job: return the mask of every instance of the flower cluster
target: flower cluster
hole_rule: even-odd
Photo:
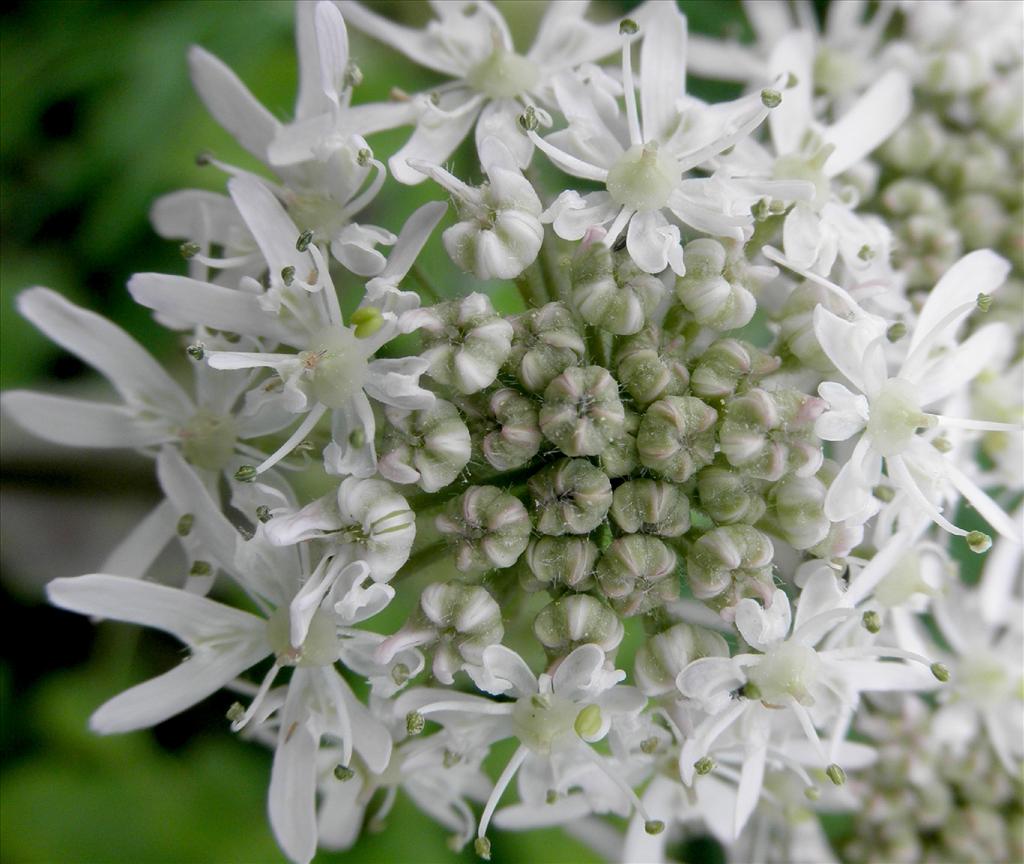
[[[156,231],[181,243],[189,275],[136,274],[129,293],[181,337],[195,380],[191,394],[124,331],[42,287],[19,295],[22,315],[111,380],[120,401],[100,403],[20,390],[3,395],[4,410],[26,429],[63,446],[133,448],[153,457],[165,500],[121,543],[104,572],[49,583],[50,602],[79,613],[160,628],[188,647],[181,665],[110,700],[91,718],[98,733],[154,726],[225,687],[239,695],[228,714],[231,730],[273,749],[268,816],[282,851],[296,863],[354,843],[366,818],[380,825],[400,791],[486,860],[492,825],[509,831],[621,816],[629,829],[585,833],[612,860],[665,861],[675,839],[711,834],[735,860],[1013,860],[1021,857],[1022,649],[1022,147],[1020,7],[991,3],[834,3],[823,26],[803,4],[749,3],[753,45],[694,36],[674,2],[651,0],[611,23],[581,3],[552,2],[531,48],[519,54],[501,13],[485,0],[433,4],[434,20],[413,30],[350,0],[297,2],[300,85],[292,122],[277,120],[219,60],[197,46],[188,56],[195,86],[212,115],[266,168],[259,175],[204,156],[229,176],[226,195],[188,189],[162,198],[152,211]],[[434,183],[455,214],[439,237],[452,262],[482,284],[464,297],[436,292],[416,261],[450,208],[428,202],[393,231],[357,221],[385,183]],[[361,103],[348,25],[446,78],[428,92]],[[147,578],[154,559],[171,543],[188,557],[187,577],[172,587]],[[737,99],[711,104],[688,92],[687,74],[740,81]],[[856,810],[854,836],[832,850],[816,813]],[[382,162],[366,138],[395,127],[413,127],[407,142]],[[499,306],[483,281],[513,281],[522,305]],[[514,743],[497,780],[480,768],[495,743]],[[448,159],[472,131],[473,170],[459,172]],[[981,581],[966,578],[974,555],[986,554]],[[518,801],[498,807],[515,778]]]

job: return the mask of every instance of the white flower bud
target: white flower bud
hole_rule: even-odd
[[[701,324],[720,330],[728,330],[742,327],[750,321],[756,307],[754,296],[740,278],[743,249],[734,246],[728,255],[724,246],[716,240],[702,237],[687,244],[684,250],[685,275],[677,278],[675,289],[679,299]]]
[[[613,254],[604,244],[596,243],[588,247],[572,264],[572,303],[587,323],[618,335],[628,335],[638,332],[664,295],[664,286],[660,280],[638,268],[626,254]]]
[[[621,642],[624,634],[624,627],[618,615],[596,598],[586,594],[574,594],[550,603],[540,611],[534,623],[534,634],[552,656],[564,656],[582,644],[595,643],[607,653],[615,650]]]
[[[690,528],[689,500],[679,487],[668,482],[645,479],[629,480],[617,487],[614,492],[611,513],[621,529],[628,533],[645,533],[674,538],[683,534]]]
[[[677,623],[667,630],[650,637],[637,651],[634,668],[637,685],[646,696],[657,697],[676,690],[676,677],[691,661],[706,657],[729,657],[729,645],[719,633],[686,623]]]
[[[711,462],[715,445],[714,425],[718,415],[716,411],[697,398],[686,396],[682,397],[667,397],[652,404],[642,418],[637,437],[637,449],[641,463],[675,482],[684,482],[698,469]]]
[[[582,335],[572,314],[562,303],[551,303],[511,318],[514,334],[511,353],[507,362],[507,366],[527,391],[533,393],[542,392],[554,378],[571,366],[576,366],[584,357],[586,350]]]
[[[686,366],[685,341],[681,336],[663,334],[655,325],[647,325],[636,334],[618,341],[614,359],[617,378],[639,405],[645,406],[666,395],[685,395],[690,376]]]
[[[588,456],[600,454],[608,444],[624,431],[624,409],[618,395],[618,386],[606,369],[596,366],[569,368],[550,383],[544,392],[544,404],[540,412],[540,425],[544,435],[569,456]]]
[[[500,470],[508,470],[525,464],[537,454],[543,437],[538,424],[538,411],[535,403],[515,390],[504,388],[491,395],[489,407],[499,427],[485,435],[482,446],[484,456],[491,465]]]
[[[455,407],[445,400],[437,399],[430,408],[412,411],[385,406],[385,414],[390,425],[385,428],[378,468],[383,477],[398,483],[416,483],[426,492],[434,492],[453,482],[470,460],[471,444],[469,431]]]
[[[461,300],[448,302],[427,308],[414,310],[406,314],[407,325],[423,332],[425,347],[421,356],[430,363],[428,374],[440,383],[454,388],[464,394],[475,393],[491,385],[511,351],[512,326],[496,313],[490,299],[485,295],[474,292]]]
[[[601,469],[584,459],[563,459],[530,478],[529,489],[534,500],[538,532],[554,536],[589,533],[603,521],[612,503],[612,493],[609,479]]]
[[[770,355],[750,344],[736,339],[729,338],[716,341],[701,354],[691,378],[690,385],[694,394],[703,399],[723,398],[734,393],[741,383],[754,381],[777,370],[781,363],[780,358]]]
[[[701,470],[697,476],[697,488],[702,509],[718,524],[730,524],[740,522],[754,525],[764,514],[766,509],[765,494],[768,489],[768,483],[730,466],[720,454],[713,464]]]
[[[531,576],[525,579],[521,577],[521,582],[528,591],[544,590],[561,585],[576,591],[586,591],[594,586],[593,572],[599,554],[596,544],[587,537],[573,536],[544,536],[531,541],[524,558]]]
[[[720,610],[730,610],[744,597],[754,597],[768,603],[774,590],[772,575],[773,545],[766,535],[747,525],[737,524],[719,527],[701,536],[691,548],[686,560],[688,581],[694,596],[705,601],[713,601],[709,605]]]
[[[528,544],[531,527],[529,515],[520,501],[494,486],[471,486],[449,505],[445,514],[437,517],[436,528],[454,544],[456,552],[456,567],[465,574],[510,567],[516,562]]]
[[[602,593],[611,600],[614,608],[625,617],[643,614],[679,597],[680,583],[677,574],[677,557],[675,552],[658,538],[640,534],[630,534],[618,538],[604,551],[598,563],[596,574]]]
[[[795,549],[808,549],[823,541],[827,536],[832,524],[823,512],[827,488],[821,480],[812,476],[799,476],[794,474],[784,478],[773,487],[768,497],[768,504],[781,534]]]

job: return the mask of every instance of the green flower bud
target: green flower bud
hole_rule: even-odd
[[[710,463],[714,454],[715,440],[714,425],[718,415],[716,411],[697,398],[669,396],[651,405],[643,416],[637,436],[637,449],[641,464],[676,482],[684,482],[700,468]]]
[[[965,136],[951,136],[934,167],[934,173],[938,182],[948,189],[956,189],[966,192],[981,192],[1002,193],[1006,178],[1014,175],[1007,151],[983,132],[975,131]]]
[[[932,113],[919,113],[912,116],[895,131],[879,150],[879,154],[884,162],[901,173],[921,173],[933,165],[940,156],[948,138],[939,120]]]
[[[385,647],[391,643],[396,650],[416,646],[433,645],[433,673],[439,680],[450,685],[454,674],[465,662],[479,665],[483,659],[483,652],[488,646],[500,643],[504,634],[501,609],[485,588],[451,582],[430,584],[421,593],[419,606],[402,629],[383,643]]]
[[[766,508],[765,495],[769,484],[729,466],[724,457],[719,454],[712,466],[702,469],[697,476],[697,488],[701,506],[717,524],[747,523],[754,524],[764,515]]]
[[[744,259],[742,245],[730,243],[728,248],[718,241],[710,238],[699,238],[686,244],[684,251],[685,275],[677,278],[675,286],[676,295],[700,324],[720,330],[729,330],[741,327],[750,321],[757,306],[750,288],[760,287],[768,272],[767,268],[754,268]]]
[[[605,519],[613,499],[609,478],[601,469],[584,459],[564,459],[531,477],[528,486],[535,503],[538,532],[555,536],[565,534],[586,534],[593,530]]]
[[[637,685],[646,696],[655,697],[676,691],[675,681],[678,675],[691,661],[705,657],[729,657],[729,645],[721,635],[710,630],[685,623],[678,623],[666,630],[651,637],[637,651],[634,669]]]
[[[814,436],[813,423],[826,407],[824,401],[789,389],[770,392],[755,388],[739,396],[734,396],[726,402],[724,419],[719,431],[719,441],[722,452],[730,464],[760,479],[775,481],[788,472],[794,472],[801,476],[813,475],[820,467],[823,458],[819,439]]]
[[[490,411],[499,425],[497,429],[486,434],[482,446],[484,455],[490,465],[500,470],[508,470],[526,464],[538,453],[542,439],[538,418],[538,412],[535,402],[512,389],[504,388],[492,394],[489,404]]]
[[[598,558],[598,546],[587,537],[573,536],[544,536],[531,541],[524,558],[527,564],[529,576],[521,575],[520,582],[527,591],[545,590],[550,587],[562,585],[576,591],[586,591],[594,586],[593,571]]]
[[[744,597],[755,597],[767,602],[774,589],[772,574],[773,546],[769,538],[761,532],[747,525],[738,524],[719,527],[701,536],[691,548],[686,560],[689,585],[695,597],[707,601],[714,601],[709,605],[720,610],[731,609]]]
[[[623,253],[615,254],[602,243],[594,243],[573,262],[571,275],[572,303],[586,323],[618,335],[628,335],[638,332],[657,306],[665,292],[661,281],[637,267],[628,255]]]
[[[469,431],[455,406],[444,400],[438,398],[430,408],[409,411],[386,405],[385,414],[389,425],[385,427],[378,468],[383,476],[397,483],[416,483],[427,492],[434,492],[453,482],[469,462],[471,455],[471,443]]]
[[[624,409],[618,395],[618,386],[606,369],[596,366],[570,368],[551,381],[544,393],[544,403],[539,416],[540,426],[545,436],[569,456],[599,455],[610,442],[622,434],[624,425]]]
[[[583,644],[594,643],[607,653],[615,650],[621,642],[624,634],[623,624],[616,613],[592,596],[585,594],[572,594],[550,603],[541,610],[534,622],[534,634],[552,656],[561,657]]]
[[[647,325],[636,334],[619,340],[614,359],[617,378],[639,405],[645,406],[666,395],[685,395],[689,376],[685,361],[685,340],[678,336],[663,335],[655,325]]]
[[[555,302],[510,318],[514,333],[511,352],[506,365],[528,392],[535,393],[543,392],[550,382],[568,368],[579,364],[585,355],[586,350],[582,335],[572,314],[564,304]]]
[[[694,394],[704,399],[723,398],[733,394],[741,383],[751,382],[777,370],[781,362],[779,358],[770,355],[743,341],[729,338],[716,341],[702,353],[692,374],[690,385]]]
[[[675,552],[660,539],[646,535],[630,534],[616,539],[602,555],[598,563],[596,574],[602,593],[612,600],[614,608],[626,617],[642,614],[663,606],[666,602],[679,598],[680,585],[677,575],[677,557]]]
[[[608,445],[598,456],[599,463],[608,477],[613,478],[626,476],[633,472],[639,464],[639,459],[636,446],[636,433],[639,427],[640,417],[634,412],[626,409],[624,417],[624,432],[612,441]]]
[[[1004,207],[994,196],[984,193],[971,193],[960,199],[953,208],[953,222],[960,231],[967,249],[975,249],[997,246],[1011,223]]]
[[[438,382],[466,394],[478,392],[492,383],[511,352],[512,325],[496,313],[490,300],[486,295],[474,293],[460,300],[443,303],[408,314],[410,322],[416,325],[423,335],[424,349],[420,355],[430,363],[428,374]]]
[[[834,785],[839,786],[844,784],[846,780],[846,773],[838,764],[832,763],[826,768],[826,776],[831,780]]]
[[[484,572],[488,570],[511,567],[528,545],[531,525],[526,509],[518,499],[493,486],[471,486],[461,496],[450,503],[445,513],[436,519],[436,527],[456,548],[456,568],[465,573]]]
[[[667,482],[647,479],[629,480],[618,487],[613,494],[611,513],[619,526],[624,532],[653,534],[666,537],[675,537],[684,534],[690,526],[689,500],[679,487]]]
[[[783,538],[795,548],[801,550],[810,548],[826,539],[832,524],[824,514],[824,503],[828,488],[817,477],[802,477],[794,474],[786,477],[774,486],[769,494],[768,503],[770,511],[774,516],[776,526]]]

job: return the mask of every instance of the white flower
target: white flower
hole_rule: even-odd
[[[968,532],[950,523],[920,486],[940,479],[949,481],[1000,533],[1019,538],[1017,529],[997,504],[949,459],[945,459],[917,430],[942,427],[1021,432],[1011,424],[948,417],[922,410],[956,393],[984,369],[1009,334],[1006,324],[996,323],[982,327],[958,346],[945,351],[960,323],[978,306],[978,297],[996,291],[1009,273],[1009,262],[984,249],[965,256],[950,269],[930,293],[908,341],[907,354],[896,374],[890,377],[884,352],[884,326],[863,315],[848,322],[819,305],[814,311],[814,329],[820,345],[834,365],[860,392],[853,392],[837,382],[823,382],[818,392],[831,406],[816,422],[816,433],[825,440],[841,441],[861,433],[854,451],[833,482],[825,502],[825,512],[831,521],[866,520],[879,508],[871,490],[879,483],[884,458],[890,483],[909,495],[919,512],[926,513],[945,530],[964,537]]]
[[[350,221],[374,199],[384,180],[384,165],[374,158],[362,135],[410,122],[412,115],[409,105],[389,103],[350,107],[354,74],[349,66],[347,36],[343,19],[333,3],[304,1],[297,4],[298,55],[301,64],[295,123],[285,126],[260,104],[229,68],[198,45],[188,54],[194,86],[211,114],[246,150],[273,169],[283,182],[283,187],[211,159],[229,173],[259,180],[287,206],[290,216],[306,230],[312,230],[317,241],[329,244],[335,257],[352,272],[366,276],[381,272],[386,261],[375,245],[395,243],[394,234],[374,226],[362,226]]]
[[[596,226],[608,226],[603,242],[610,245],[626,230],[626,247],[635,264],[648,273],[659,273],[669,265],[679,275],[685,272],[679,227],[666,220],[664,209],[684,224],[715,236],[745,240],[752,231],[751,205],[765,196],[789,200],[814,194],[804,181],[735,182],[722,171],[709,178],[684,176],[746,136],[764,120],[769,110],[760,94],[709,107],[685,94],[686,20],[673,4],[658,3],[642,18],[644,34],[641,50],[640,105],[633,85],[629,39],[623,42],[623,82],[626,110],[625,123],[594,83],[586,84],[578,77],[564,75],[555,81],[555,94],[569,127],[542,140],[533,130],[528,135],[559,168],[574,176],[605,184],[605,190],[581,196],[575,191],[563,192],[543,216],[563,239],[579,239]]]
[[[693,660],[676,678],[679,691],[707,714],[684,742],[678,762],[683,781],[692,785],[700,763],[728,729],[738,729],[741,765],[732,831],[738,837],[759,797],[768,753],[793,754],[793,748],[771,740],[780,733],[779,718],[798,723],[820,768],[827,764],[837,786],[844,776],[836,763],[861,692],[926,689],[938,685],[925,658],[902,649],[873,646],[816,650],[815,646],[840,622],[853,613],[842,605],[840,590],[831,572],[815,573],[803,588],[792,623],[789,597],[778,589],[766,609],[748,597],[736,605],[735,625],[746,642],[759,653]],[[828,749],[823,746],[816,729],[828,723],[832,727]],[[924,670],[899,663],[883,662],[885,657],[909,659],[925,666]]]
[[[426,178],[413,165],[414,159],[437,165],[445,162],[475,124],[478,147],[488,136],[498,136],[508,145],[519,167],[528,165],[533,149],[516,122],[525,108],[533,108],[542,117],[548,116],[541,106],[551,104],[551,80],[558,72],[600,59],[616,49],[618,24],[596,25],[583,19],[588,3],[551,3],[540,23],[535,43],[525,55],[516,54],[507,24],[493,4],[484,0],[452,0],[431,5],[436,18],[420,31],[395,23],[350,0],[338,0],[339,6],[353,25],[420,64],[454,80],[412,98],[419,113],[416,129],[409,141],[388,161],[392,174],[400,183],[417,184]]]
[[[481,166],[488,179],[480,187],[470,187],[441,167],[414,160],[410,164],[430,177],[452,195],[462,220],[444,231],[443,240],[447,253],[458,266],[481,279],[510,279],[517,276],[536,259],[543,240],[543,227],[539,219],[543,207],[531,184],[521,173],[509,149],[498,139],[491,137],[482,142],[480,149]]]
[[[249,394],[247,412],[260,412],[267,403],[283,405],[290,412],[306,416],[281,447],[255,467],[257,475],[269,469],[304,439],[326,413],[332,413],[332,442],[323,454],[330,473],[369,476],[377,470],[374,443],[375,424],[370,399],[399,408],[414,409],[430,406],[434,395],[419,387],[418,380],[428,363],[418,358],[374,359],[375,352],[402,331],[401,315],[418,303],[416,296],[396,289],[446,207],[442,203],[425,204],[409,218],[384,272],[369,283],[363,302],[345,327],[327,263],[314,244],[298,251],[299,231],[274,197],[259,183],[248,178],[233,178],[228,187],[268,262],[270,289],[244,283],[237,291],[182,277],[138,273],[129,283],[129,290],[139,303],[192,323],[201,323],[297,348],[297,354],[266,351],[217,351],[208,353],[209,364],[217,369],[273,368],[280,378],[281,390],[258,388]]]

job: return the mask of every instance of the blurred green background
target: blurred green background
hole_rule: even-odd
[[[225,188],[220,172],[194,164],[197,152],[209,149],[230,163],[256,165],[206,114],[189,85],[185,55],[189,44],[200,43],[230,65],[275,115],[289,117],[296,82],[292,6],[285,1],[25,2],[6,7],[0,40],[0,386],[107,393],[92,373],[28,326],[14,310],[14,297],[25,287],[40,283],[116,321],[180,374],[187,371],[176,337],[152,324],[148,311],[133,305],[123,286],[136,271],[184,272],[176,246],[154,236],[147,222],[148,207],[156,196],[182,187]],[[94,571],[121,534],[159,499],[149,462],[137,456],[50,448],[3,424],[2,555],[0,654],[0,856],[4,862],[238,862],[282,860],[264,819],[269,753],[233,739],[223,718],[231,697],[221,695],[154,730],[110,738],[92,737],[86,725],[90,712],[109,696],[174,664],[182,653],[175,640],[110,623],[94,627],[87,620],[43,606],[42,587],[48,579]],[[317,858],[324,861],[451,861],[444,832],[400,797],[384,832],[365,835],[350,852]],[[354,36],[353,55],[367,77],[356,100],[383,99],[393,84],[414,92],[434,80],[402,59]],[[555,830],[522,835],[492,834],[495,861],[586,862],[596,856]],[[364,220],[397,231],[412,208],[441,195],[425,183],[413,191],[394,186],[380,196]],[[693,29],[718,35],[743,31],[742,16],[737,1],[681,2]],[[500,2],[521,47],[530,43],[543,3]],[[435,248],[427,264],[447,294],[459,291],[461,280]],[[379,3],[382,12],[419,24],[429,15],[425,3]],[[373,139],[378,153],[391,153],[409,132],[401,130]],[[613,19],[634,4],[595,4],[596,15]],[[730,91],[712,88],[703,92],[721,97]],[[469,850],[459,860],[476,860]]]

